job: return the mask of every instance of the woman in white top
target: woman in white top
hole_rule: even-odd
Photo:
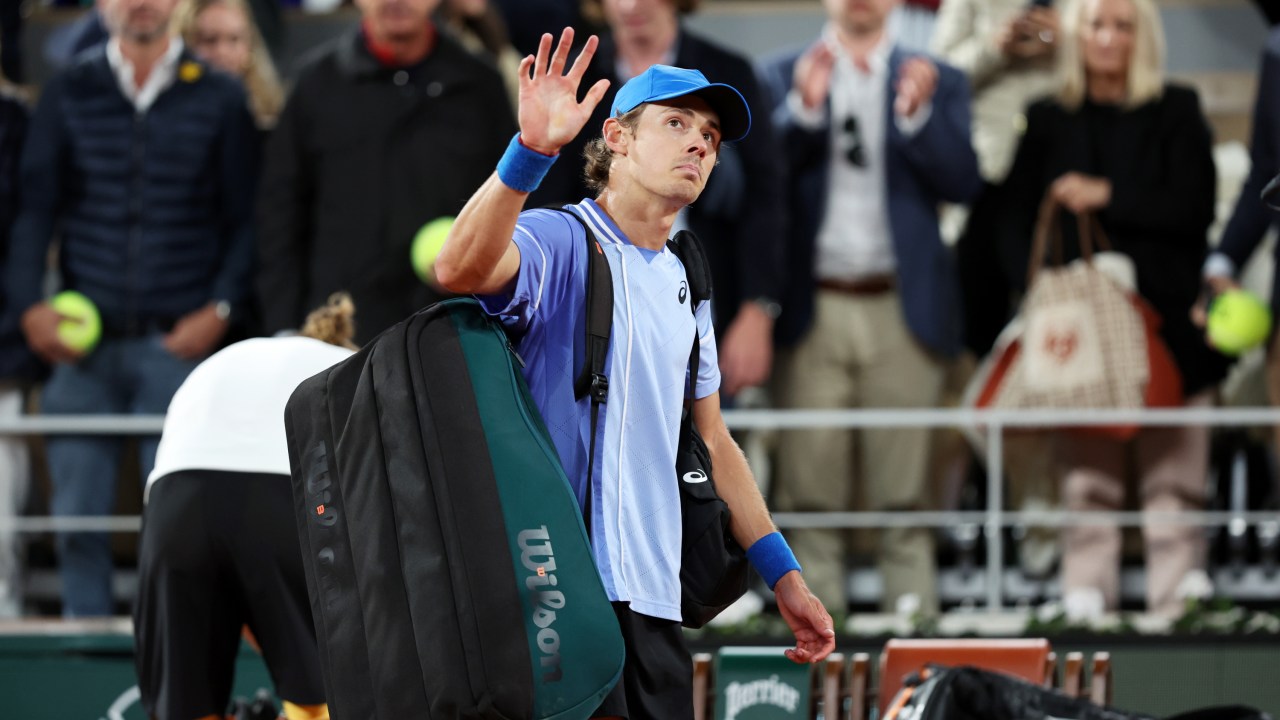
[[[310,315],[298,336],[249,339],[230,346],[201,363],[176,392],[169,407],[153,471],[148,480],[139,558],[139,591],[134,613],[137,670],[143,705],[151,718],[224,718],[231,692],[242,627],[247,625],[257,641],[289,720],[328,718],[309,600],[293,513],[289,461],[283,420],[286,401],[300,382],[353,354],[354,309],[348,296],[339,293]]]

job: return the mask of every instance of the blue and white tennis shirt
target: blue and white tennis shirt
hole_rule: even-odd
[[[607,257],[613,281],[614,302],[610,349],[605,363],[610,386],[598,431],[590,514],[594,555],[610,600],[629,602],[634,612],[671,620],[680,620],[681,507],[674,464],[691,347],[696,333],[701,342],[696,397],[703,398],[719,390],[720,378],[709,303],[703,302],[693,317],[684,266],[670,250],[652,251],[634,246],[596,203],[589,199],[570,207],[590,226]],[[585,503],[590,426],[590,401],[574,399],[574,381],[581,368],[585,341],[586,247],[583,226],[556,210],[532,210],[521,213],[514,238],[522,257],[513,295],[479,299],[519,339],[516,348],[526,363],[524,373],[581,506]]]

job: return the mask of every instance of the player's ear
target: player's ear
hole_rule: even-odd
[[[622,123],[615,117],[610,117],[605,120],[602,129],[602,136],[608,148],[616,154],[626,155],[630,139],[632,135]]]

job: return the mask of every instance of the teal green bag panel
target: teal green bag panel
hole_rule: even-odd
[[[534,670],[534,718],[550,720],[586,720],[620,678],[625,656],[617,621],[598,574],[581,514],[556,452],[500,327],[471,300],[458,300],[452,315],[473,380],[473,389],[490,453],[521,596]],[[511,417],[507,409],[514,404],[523,410],[520,417]]]

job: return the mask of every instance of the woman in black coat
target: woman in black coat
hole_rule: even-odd
[[[1041,200],[1048,194],[1073,213],[1095,212],[1114,249],[1133,259],[1138,291],[1163,317],[1161,333],[1180,369],[1187,406],[1209,406],[1228,361],[1207,346],[1188,315],[1200,290],[1200,270],[1207,252],[1206,235],[1214,216],[1216,182],[1209,129],[1193,90],[1163,82],[1163,37],[1159,16],[1151,0],[1080,0],[1065,8],[1059,94],[1032,105],[1027,114],[1026,131],[1006,185],[1008,195],[1003,234],[1005,271],[1015,278],[1025,278],[1033,225]],[[1202,507],[1208,455],[1208,429],[1193,427],[1146,428],[1128,443],[1096,436],[1063,435],[1058,444],[1064,470],[1064,501],[1069,511],[1122,509],[1125,471],[1131,465],[1139,473],[1143,509],[1157,511],[1191,510]],[[1117,607],[1121,537],[1119,527],[1070,527],[1064,532],[1063,587],[1067,611],[1083,616]],[[1175,615],[1181,607],[1178,590],[1185,577],[1202,573],[1205,543],[1200,528],[1157,525],[1145,527],[1148,610]],[[1063,218],[1069,258],[1074,255],[1075,218]]]

